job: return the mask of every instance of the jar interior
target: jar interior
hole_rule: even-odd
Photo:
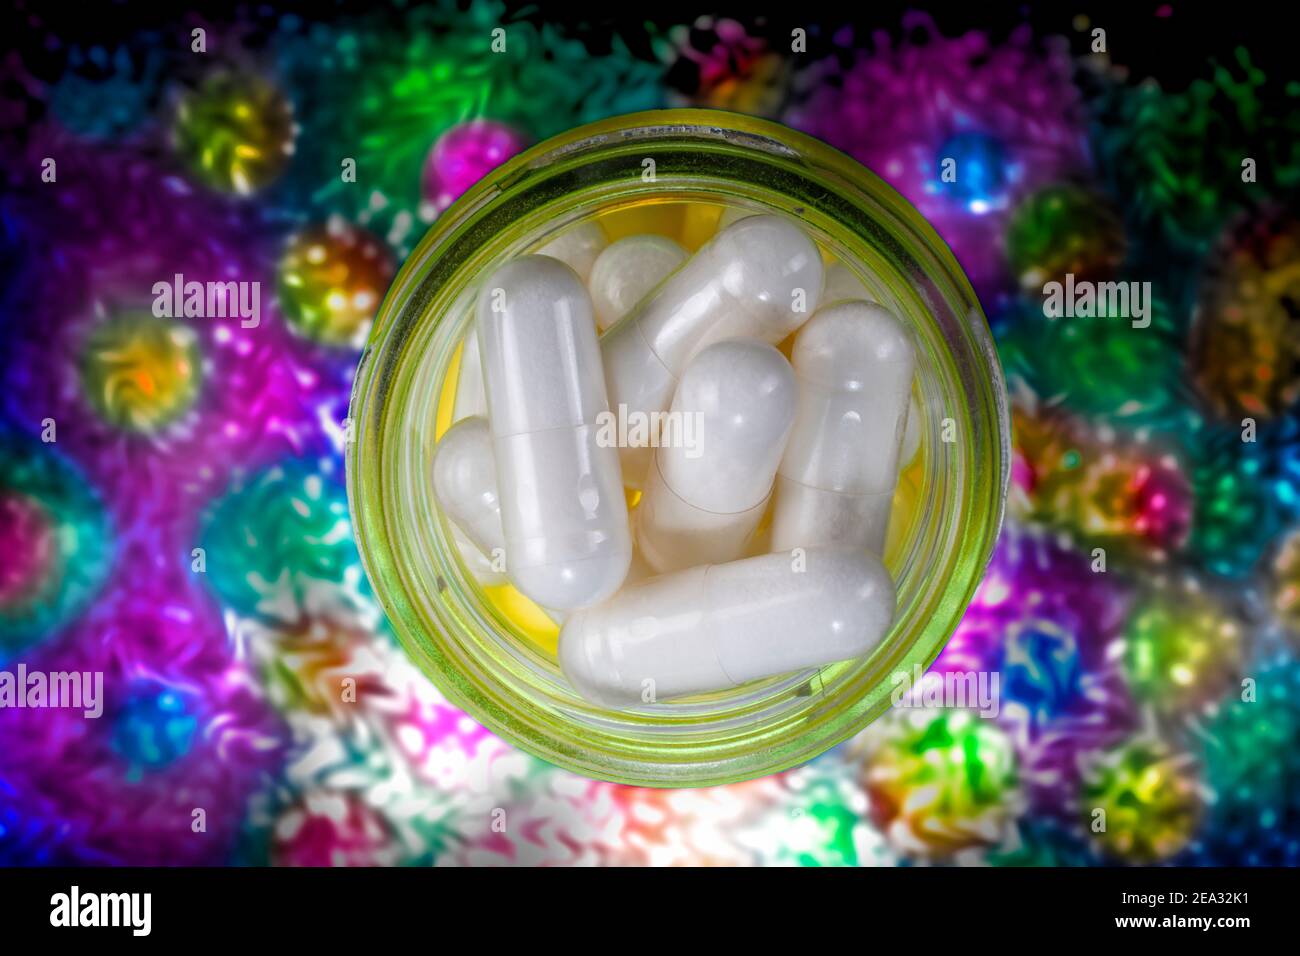
[[[822,253],[825,267],[841,262],[866,286],[873,298],[908,323],[919,345],[913,392],[920,414],[920,442],[916,455],[899,473],[883,560],[898,588],[898,616],[900,620],[927,568],[924,527],[928,510],[921,503],[935,499],[936,476],[926,464],[939,437],[933,434],[926,399],[928,394],[943,404],[941,388],[930,358],[942,342],[927,342],[925,317],[909,299],[910,286],[882,257],[872,258],[869,249],[857,254],[803,222]],[[427,482],[413,490],[426,526],[436,534],[431,551],[442,556],[477,630],[482,629],[496,648],[552,687],[556,704],[590,720],[593,706],[574,698],[559,671],[556,655],[561,618],[553,617],[508,583],[484,586],[476,578],[454,538],[451,525]],[[782,211],[752,200],[743,204],[715,194],[684,199],[679,191],[604,207],[523,236],[517,254],[534,253],[557,238],[587,223],[596,223],[609,243],[630,235],[655,234],[675,240],[692,253],[714,236],[725,214],[744,215]],[[757,707],[779,706],[781,700],[825,691],[821,673],[849,666],[871,669],[874,660],[895,658],[898,649],[890,645],[903,635],[897,626],[868,659],[752,682],[739,688],[646,705],[635,711],[648,718],[650,732],[659,722],[689,716],[709,722],[752,719]],[[450,334],[450,355],[442,349],[427,352],[416,375],[431,386],[423,393],[437,397],[426,410],[421,437],[426,472],[438,439],[460,416],[455,408],[465,336],[473,330],[474,296],[458,299],[457,308],[438,319]],[[635,511],[640,492],[627,489],[630,513]],[[794,335],[777,345],[789,359]],[[759,529],[760,540],[771,519],[771,502]],[[607,716],[605,721],[614,727],[621,719]]]
[[[596,224],[607,243],[635,235],[657,235],[672,239],[692,254],[713,237],[729,218],[774,211],[760,205],[711,200],[684,200],[676,196],[648,196],[632,203],[601,210],[556,229],[546,229],[541,235],[527,238],[524,252],[536,252],[550,242],[588,223]],[[452,547],[459,552],[462,578],[478,599],[490,607],[498,636],[517,645],[513,651],[541,652],[550,667],[555,668],[561,618],[541,608],[507,582],[484,584],[465,555],[465,546],[456,547],[453,540]],[[917,504],[926,487],[927,424],[922,386],[926,361],[924,352],[919,353],[912,391],[917,421],[908,425],[917,428],[920,439],[916,454],[900,466],[883,560],[896,583],[905,578],[907,548],[922,512]],[[444,368],[433,368],[430,378],[441,381],[432,413],[435,445],[450,426],[467,414],[463,406],[458,409],[457,396],[465,350],[465,334],[473,334],[474,306],[472,299],[442,319],[464,330]],[[863,285],[873,299],[897,312],[900,303],[880,275],[881,263],[873,269],[843,248],[834,253],[827,237],[815,237],[826,268],[842,263]],[[756,534],[755,544],[744,556],[765,552],[762,545],[772,517],[772,504],[770,500]],[[451,541],[448,519],[434,499],[430,505],[443,525],[444,540]],[[625,488],[630,517],[635,511],[641,492]],[[791,356],[795,333],[776,345],[788,360]],[[723,698],[754,689],[749,687],[724,693]],[[680,706],[681,698],[667,706]]]

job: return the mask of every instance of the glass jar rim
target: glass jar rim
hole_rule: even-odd
[[[683,109],[630,114],[576,128],[522,152],[469,190],[435,222],[397,276],[379,312],[356,375],[350,415],[354,430],[347,454],[348,492],[361,559],[399,638],[447,697],[481,723],[534,755],[593,777],[643,785],[704,785],[746,779],[795,766],[852,735],[881,713],[890,701],[879,685],[812,718],[792,722],[775,746],[736,745],[680,763],[658,758],[653,748],[615,753],[597,730],[589,744],[569,726],[572,714],[548,714],[525,696],[499,697],[482,682],[495,679],[428,636],[429,623],[415,610],[410,572],[387,546],[395,511],[383,488],[385,455],[394,440],[389,388],[400,365],[412,362],[411,339],[442,321],[441,308],[458,282],[491,258],[487,252],[476,261],[475,242],[487,247],[497,240],[503,224],[497,208],[521,190],[555,194],[533,197],[540,214],[572,201],[583,189],[582,164],[613,153],[653,149],[661,160],[675,147],[682,153],[715,150],[715,157],[759,153],[768,162],[809,179],[808,207],[827,201],[833,214],[854,219],[846,235],[870,228],[872,242],[899,245],[895,252],[916,268],[910,279],[925,285],[922,295],[952,314],[944,333],[960,343],[963,367],[954,371],[969,407],[971,469],[962,522],[948,531],[960,537],[961,554],[953,555],[943,589],[928,607],[943,620],[927,628],[891,664],[905,672],[930,665],[952,633],[983,574],[1001,525],[1011,467],[1005,387],[988,327],[970,285],[948,247],[909,203],[870,171],[828,145],[780,125],[741,114]],[[765,185],[728,184],[760,202],[775,194]],[[661,162],[658,172],[667,187],[678,173]],[[438,625],[455,627],[463,623],[454,613]],[[448,587],[447,575],[437,575],[439,589]]]

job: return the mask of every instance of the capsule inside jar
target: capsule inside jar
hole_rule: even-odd
[[[670,289],[674,282],[680,281],[680,277],[694,269],[697,277],[705,274],[703,263],[710,263],[717,254],[716,250],[704,256],[713,247],[719,245],[718,240],[726,237],[720,236],[666,278],[661,280],[656,288],[602,339],[598,354],[605,377],[602,383],[602,395],[596,396],[590,385],[591,378],[585,366],[592,360],[590,352],[581,346],[570,349],[570,355],[576,357],[570,364],[569,371],[565,373],[571,382],[579,383],[580,387],[555,391],[554,382],[548,389],[503,384],[515,377],[527,378],[529,361],[524,357],[531,351],[537,356],[547,355],[558,361],[562,351],[545,341],[527,342],[521,338],[511,343],[507,335],[491,346],[495,358],[488,355],[488,335],[480,332],[481,338],[476,344],[479,348],[483,365],[483,378],[487,386],[487,402],[489,417],[494,419],[491,427],[494,451],[498,457],[497,472],[502,484],[522,481],[524,488],[513,493],[501,492],[503,503],[503,524],[518,528],[528,525],[528,517],[531,513],[534,525],[548,523],[539,516],[547,511],[547,496],[539,490],[544,486],[553,489],[564,482],[557,474],[540,478],[529,473],[529,468],[539,468],[545,472],[550,457],[503,446],[503,439],[510,439],[512,429],[519,427],[522,419],[528,419],[527,426],[520,434],[549,430],[553,428],[573,430],[589,427],[597,421],[602,414],[611,415],[614,395],[625,395],[610,381],[610,372],[645,372],[648,368],[651,372],[638,382],[635,374],[620,383],[624,389],[630,388],[638,397],[639,411],[652,410],[656,404],[665,404],[663,411],[678,411],[675,401],[670,405],[661,397],[645,398],[649,392],[661,393],[666,381],[671,399],[676,387],[687,383],[685,375],[689,370],[691,361],[712,349],[744,343],[740,351],[762,348],[770,349],[784,364],[784,360],[769,343],[779,342],[802,325],[814,312],[822,292],[822,260],[816,246],[798,226],[779,216],[748,216],[730,224],[729,231],[743,234],[751,230],[757,235],[768,233],[779,236],[783,234],[787,237],[781,242],[774,242],[769,245],[768,251],[785,243],[787,251],[806,243],[806,248],[791,258],[800,259],[801,263],[795,273],[800,279],[792,280],[789,274],[781,274],[775,279],[767,277],[767,291],[753,296],[758,305],[753,307],[738,307],[734,301],[724,301],[735,290],[737,281],[743,284],[744,276],[737,280],[737,272],[744,272],[733,264],[730,272],[699,287],[711,290],[704,298],[717,293],[711,301],[715,312],[709,317],[709,303],[694,301],[689,293],[678,293],[681,309],[674,309],[671,295],[656,308],[654,302],[665,297],[665,289]],[[667,461],[687,462],[682,448],[636,449],[637,456],[645,455],[648,450],[652,464],[644,479],[637,480],[634,467],[630,480],[626,469],[621,469],[622,482],[630,487],[646,486],[633,515],[634,519],[643,519],[646,515],[664,511],[662,501],[671,500],[674,507],[670,511],[680,512],[675,520],[679,531],[684,527],[687,533],[684,540],[689,541],[691,531],[701,532],[704,536],[699,538],[698,552],[692,556],[689,552],[693,549],[680,547],[680,539],[670,550],[675,551],[669,560],[663,558],[662,550],[655,552],[654,533],[642,534],[641,527],[651,527],[633,522],[638,543],[637,553],[638,563],[648,563],[651,571],[667,571],[672,573],[623,585],[631,559],[629,543],[629,561],[623,561],[621,547],[611,546],[611,553],[616,553],[616,561],[606,561],[608,573],[602,580],[599,588],[591,587],[579,595],[572,591],[561,593],[560,589],[539,585],[523,564],[518,565],[521,575],[517,579],[512,571],[512,578],[521,591],[539,602],[554,607],[578,609],[568,617],[566,629],[561,632],[559,651],[562,662],[567,656],[571,663],[579,652],[573,649],[576,644],[584,644],[588,649],[582,652],[587,660],[593,659],[591,648],[598,645],[615,659],[633,653],[633,645],[626,642],[627,629],[617,624],[618,616],[615,612],[633,589],[641,589],[669,577],[682,578],[676,585],[658,584],[650,591],[678,605],[677,610],[667,606],[664,611],[665,619],[679,623],[686,618],[701,620],[709,617],[701,618],[686,605],[673,599],[672,595],[684,595],[694,587],[685,583],[698,577],[702,580],[712,575],[712,580],[728,580],[738,594],[743,593],[754,599],[757,592],[742,585],[746,574],[755,575],[755,580],[762,578],[770,585],[775,579],[770,573],[765,575],[756,570],[748,570],[744,567],[732,568],[732,565],[742,566],[758,557],[746,558],[744,553],[735,554],[734,541],[721,547],[721,555],[710,550],[719,543],[708,536],[708,522],[700,522],[699,527],[691,528],[700,511],[708,515],[710,505],[716,506],[716,501],[705,501],[700,505],[691,500],[692,494],[689,487],[685,496],[663,480],[663,472],[653,465],[655,456],[662,456]],[[860,583],[872,593],[875,606],[868,616],[858,615],[853,626],[856,637],[862,639],[855,643],[851,641],[825,641],[821,650],[806,647],[797,654],[793,649],[788,652],[780,651],[782,638],[771,627],[765,626],[763,614],[755,615],[747,632],[753,643],[750,653],[751,665],[741,666],[735,654],[746,655],[745,650],[727,651],[725,667],[719,662],[723,659],[715,655],[711,663],[705,663],[709,653],[707,649],[700,651],[704,656],[684,650],[690,642],[690,637],[661,638],[658,653],[669,655],[659,662],[664,680],[655,680],[659,688],[655,695],[655,700],[671,700],[677,697],[712,690],[724,690],[758,678],[775,676],[788,670],[804,667],[813,667],[869,652],[888,630],[893,614],[893,584],[877,557],[866,554],[866,548],[838,548],[832,540],[829,547],[820,547],[828,542],[810,539],[803,543],[789,544],[788,535],[783,535],[779,541],[782,550],[766,559],[774,569],[791,563],[791,556],[787,551],[799,550],[806,556],[813,549],[820,555],[819,562],[824,565],[833,565],[852,578],[856,576]],[[600,270],[592,270],[585,298],[578,294],[572,283],[563,283],[555,280],[548,293],[546,281],[537,283],[537,294],[532,298],[539,300],[559,291],[561,286],[567,286],[560,298],[564,300],[560,308],[550,310],[553,317],[563,313],[567,320],[576,315],[585,315],[594,333],[597,324],[591,301],[599,297],[599,292],[592,282],[597,279],[608,281],[609,276],[600,276]],[[575,676],[572,682],[576,691],[594,702],[617,707],[634,706],[645,701],[640,694],[629,696],[621,691],[612,691],[607,687],[597,693],[592,689],[601,683],[589,677]],[[796,439],[788,423],[783,428],[773,421],[767,443],[769,452],[774,447],[772,471],[776,470],[776,462],[783,461],[782,452],[788,439],[793,443]],[[767,492],[763,493],[753,505],[748,504],[749,492],[740,486],[745,485],[745,481],[735,481],[733,502],[742,497],[746,498],[746,506],[739,511],[755,511],[753,523],[757,524],[767,511]],[[897,471],[902,433],[892,426],[892,449],[882,448],[880,456],[884,472]],[[548,398],[562,393],[568,396],[569,412],[578,412],[570,415],[552,415],[556,406]],[[775,305],[770,289],[784,282],[783,290],[790,295],[790,307]],[[911,370],[909,365],[907,372],[902,415],[899,421],[907,423],[907,403],[910,396]],[[810,289],[792,285],[792,281],[804,281],[812,274],[816,274],[816,285]],[[580,457],[590,451],[592,443],[583,440],[576,444],[575,453]],[[747,475],[751,485],[762,484],[764,480],[761,476],[766,466],[759,466],[756,475]],[[839,288],[855,288],[842,271],[835,280]],[[512,274],[505,271],[512,265],[508,264],[485,284],[485,292],[487,286],[500,285],[495,278],[504,273],[508,279]],[[498,407],[505,409],[504,418],[509,424],[499,425],[494,410]],[[623,465],[627,462],[629,449],[621,447],[615,450]],[[486,328],[484,314],[484,300],[480,297],[479,316],[480,328]],[[892,501],[892,479],[879,493]],[[728,620],[743,611],[736,608],[719,612]],[[534,301],[531,311],[545,313],[546,309],[541,301]],[[727,489],[724,482],[713,487],[712,492],[721,492],[725,500]],[[709,643],[704,631],[693,632],[688,628],[684,633],[698,633],[700,642]],[[669,356],[676,371],[671,371],[659,351]],[[657,345],[666,346],[657,351],[647,340],[647,330]],[[747,542],[752,536],[753,528],[749,527],[744,535],[738,536]],[[505,514],[512,507],[515,511],[514,518],[507,520]],[[503,394],[493,397],[493,381]],[[516,264],[544,256],[534,256],[516,260]],[[638,323],[638,315],[647,323],[643,330]],[[569,275],[581,284],[581,278],[569,270]],[[608,445],[595,442],[595,447],[609,450]],[[869,627],[861,623],[869,616],[872,623]],[[575,375],[572,370],[581,366],[582,375]],[[802,409],[805,403],[802,394],[797,405]],[[771,620],[785,620],[779,615],[769,615]],[[712,514],[733,515],[725,509]],[[490,365],[494,361],[498,362],[496,372],[492,371]],[[611,530],[610,540],[621,537]],[[769,489],[773,486],[772,475],[767,480]],[[605,247],[605,252],[615,248],[616,243]],[[803,254],[809,249],[814,252],[810,258]],[[617,262],[619,257],[611,256],[607,261]],[[608,500],[609,494],[607,489],[601,500]],[[664,497],[663,493],[666,489],[672,491],[671,495]],[[572,662],[565,670],[566,676],[573,667]],[[767,318],[764,322],[759,316],[766,311]],[[602,254],[598,252],[595,260],[598,265]],[[699,674],[692,674],[692,667],[699,668]],[[523,443],[531,447],[535,439]],[[646,556],[653,556],[654,560],[645,562]],[[795,305],[801,305],[807,312],[800,311]],[[673,323],[674,316],[681,320],[679,324]],[[797,420],[792,409],[789,418]],[[746,675],[738,680],[731,675]],[[724,241],[720,246],[725,250],[728,244]],[[881,551],[878,545],[869,550]],[[512,502],[507,506],[506,498],[512,498]],[[506,536],[510,538],[510,529],[506,528]],[[726,335],[727,330],[737,334],[737,329],[739,334]],[[521,323],[514,323],[519,327],[526,327]],[[696,662],[688,667],[689,660]],[[775,538],[771,546],[778,544]],[[624,528],[628,531],[625,517]],[[720,572],[719,568],[731,569]],[[744,296],[733,296],[740,300]],[[660,499],[656,509],[656,498]],[[510,355],[508,360],[501,356]],[[796,234],[799,239],[790,238]],[[747,515],[746,524],[751,519]],[[634,495],[630,500],[637,501]],[[628,258],[625,262],[635,261]],[[645,630],[644,621],[641,630]],[[573,635],[584,635],[580,638]],[[888,511],[888,503],[884,507]]]

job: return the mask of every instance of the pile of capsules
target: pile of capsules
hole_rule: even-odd
[[[476,323],[464,343],[454,423],[434,450],[433,488],[468,565],[483,582],[502,567],[516,588],[562,621],[558,660],[569,685],[591,703],[621,710],[867,655],[888,633],[895,611],[895,587],[881,560],[900,462],[915,454],[920,426],[908,427],[915,352],[908,330],[841,264],[825,269],[818,247],[797,224],[776,214],[735,217],[693,256],[666,237],[640,234],[608,244],[594,223],[571,230],[536,253],[509,261],[486,278],[478,294]],[[625,487],[641,491],[630,519]],[[790,360],[775,346],[791,338]]]

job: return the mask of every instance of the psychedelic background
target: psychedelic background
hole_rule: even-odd
[[[654,15],[612,23],[480,0],[372,10],[350,3],[169,14],[110,4],[93,19],[14,4],[0,68],[0,667],[104,671],[110,709],[96,722],[69,711],[0,710],[0,862],[11,864],[1148,864],[1295,864],[1300,858],[1300,305],[1300,84],[1227,27],[1168,4],[1135,4],[1096,19],[1082,5],[1023,21],[1015,9],[930,15],[874,5],[861,22]],[[988,578],[936,670],[998,670],[1005,702],[996,721],[958,711],[897,711],[809,766],[740,786],[657,792],[583,780],[514,751],[448,705],[401,654],[363,577],[350,533],[340,455],[352,371],[368,322],[396,267],[440,211],[482,173],[532,141],[606,115],[683,103],[759,113],[819,136],[870,166],[912,200],[952,246],[986,304],[1014,395],[1016,459],[1011,517]],[[1062,274],[1151,282],[1158,302],[1151,327],[1135,330],[1125,318],[1044,319],[1041,285]],[[173,274],[261,281],[263,324],[153,317],[151,284]],[[1141,66],[1142,51],[1170,39],[1219,43],[1206,57],[1182,46]],[[943,184],[936,170],[947,155],[973,173]],[[341,182],[340,157],[357,160],[357,183]],[[807,29],[807,52],[790,52],[792,27]],[[507,53],[489,52],[494,28],[506,28]],[[1092,809],[1107,810],[1107,832],[1089,829]],[[205,30],[206,53],[191,51],[193,29]],[[41,181],[44,159],[56,160],[56,182]],[[356,702],[340,700],[344,679],[356,681]],[[1098,25],[1112,53],[1091,51]]]

